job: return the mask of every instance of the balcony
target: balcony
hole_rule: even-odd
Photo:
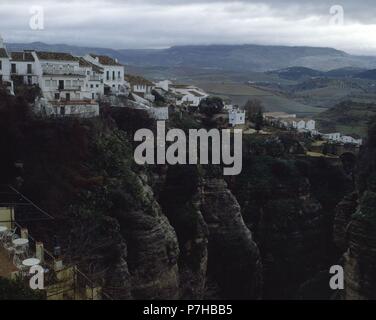
[[[0,277],[22,281],[25,286],[29,286],[31,266],[40,266],[43,271],[43,279],[45,299],[50,300],[92,300],[105,299],[112,300],[111,296],[100,287],[100,279],[94,275],[90,278],[79,270],[77,265],[64,262],[65,258],[59,245],[53,244],[53,230],[57,222],[55,218],[37,206],[14,188],[7,186],[0,186],[0,224],[1,228],[0,247]],[[36,240],[29,232],[33,230],[38,234],[38,239],[44,238],[46,246],[50,247],[51,251],[47,250],[42,242]]]
[[[58,75],[73,76],[86,77],[86,75],[85,71],[80,70],[76,70],[73,68],[69,68],[59,69],[48,67],[44,67],[42,68],[43,72],[43,75],[60,76]]]
[[[70,85],[72,86],[67,86],[61,87],[60,85],[57,89],[57,90],[62,91],[81,91],[82,89],[82,87],[80,86],[74,86]]]
[[[101,81],[101,77],[99,76],[90,76],[89,79],[91,81]]]

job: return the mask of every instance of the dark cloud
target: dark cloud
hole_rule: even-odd
[[[135,1],[105,0],[38,0],[1,0],[0,11],[0,29],[6,41],[18,42],[39,41],[95,46],[106,46],[116,48],[155,48],[186,44],[203,44],[222,43],[226,44],[247,43],[301,45],[328,46],[346,50],[350,52],[376,54],[376,18],[376,7],[373,0],[360,0],[356,1],[344,0],[327,1],[323,0],[310,1],[292,0],[279,1],[275,0],[253,1],[242,0],[236,1],[200,0],[139,0]],[[31,30],[29,26],[30,14],[29,10],[32,5],[42,5],[45,13],[45,29],[41,31]],[[344,12],[344,25],[331,25],[330,8],[334,5],[342,5]]]

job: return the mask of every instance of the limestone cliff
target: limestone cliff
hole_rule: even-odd
[[[228,188],[224,180],[211,178],[204,180],[202,187],[202,201],[201,210],[209,231],[209,262],[208,271],[214,278],[219,285],[222,297],[230,299],[256,299],[261,297],[262,287],[262,266],[258,248],[252,238],[252,234],[243,221],[239,204]]]

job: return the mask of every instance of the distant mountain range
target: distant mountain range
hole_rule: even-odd
[[[7,44],[10,51],[16,51],[26,49],[67,52],[77,55],[83,55],[87,53],[93,53],[107,55],[117,59],[124,64],[142,68],[155,67],[175,68],[180,67],[185,67],[209,70],[242,72],[253,71],[262,72],[296,66],[314,69],[321,71],[328,71],[334,69],[349,68],[376,69],[376,57],[351,55],[332,48],[310,47],[271,46],[255,45],[234,45],[178,46],[165,49],[149,50],[117,50],[106,48],[98,48],[74,46],[63,44],[48,44],[40,42],[25,44]]]
[[[335,69],[328,71],[323,71],[315,70],[310,68],[302,67],[290,67],[286,68],[267,72],[267,74],[272,75],[276,75],[280,78],[283,79],[300,81],[309,78],[314,78],[318,77],[327,78],[350,78],[359,79],[376,80],[376,69],[367,70],[362,68],[350,67]]]

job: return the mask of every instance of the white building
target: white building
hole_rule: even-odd
[[[178,95],[179,97],[176,102],[176,105],[180,106],[181,105],[185,105],[193,107],[198,107],[203,99],[207,98],[208,94],[204,92],[204,91],[197,87],[189,85],[170,85],[170,91],[173,93]]]
[[[235,111],[230,111],[229,114],[229,124],[233,126],[240,125],[246,124],[245,123],[246,118],[246,114],[245,112]]]
[[[98,66],[95,65],[82,58],[78,58],[79,60],[79,65],[81,70],[83,70],[86,75],[87,79],[86,88],[90,93],[90,95],[91,99],[96,100],[101,99],[104,95],[104,83],[103,78],[104,70]]]
[[[172,85],[172,82],[169,80],[163,80],[161,81],[155,82],[155,86],[158,88],[162,89],[167,92],[169,91],[170,85]]]
[[[307,131],[316,134],[316,124],[315,120],[309,119],[302,119],[294,117],[288,118],[284,117],[276,120],[280,125],[281,127],[288,128],[292,128],[297,130],[298,131],[303,132]]]
[[[340,137],[341,142],[346,143],[354,144],[358,145],[362,145],[362,139],[356,139],[350,136],[341,136],[341,139]]]
[[[164,120],[164,121],[169,119],[169,108],[167,107],[152,107],[150,110],[150,115],[156,120]]]
[[[75,116],[94,116],[99,115],[99,107],[97,102],[92,99],[92,94],[89,88],[87,72],[85,69],[80,67],[79,59],[67,53],[41,52],[32,52],[35,62],[35,66],[39,81],[39,85],[42,91],[43,98],[38,105],[43,113],[47,115],[64,116],[74,115]]]
[[[333,133],[323,134],[323,138],[327,140],[334,141],[335,141],[339,142],[341,139],[341,133],[337,132]]]
[[[10,54],[11,58],[10,65],[11,63],[11,77],[14,81],[18,82],[18,81],[28,85],[34,85],[39,83],[39,76],[37,72],[36,62],[34,57],[32,51],[25,51],[21,52],[13,52]]]
[[[342,136],[341,133],[337,132],[335,133],[322,134],[322,137],[327,140],[330,141],[342,143],[346,143],[358,145],[362,145],[363,141],[362,139],[357,139],[350,136]]]
[[[126,82],[124,78],[124,66],[117,61],[117,60],[107,56],[90,54],[84,56],[84,59],[91,63],[92,63],[104,70],[103,71],[103,80],[105,88],[105,93],[109,92],[116,95],[124,95],[128,93],[126,86]]]
[[[154,83],[142,77],[138,76],[130,75],[129,74],[125,76],[125,79],[129,84],[131,92],[136,94],[141,97],[153,102],[155,101],[155,97],[152,93],[155,87]]]
[[[10,59],[9,54],[5,46],[1,37],[0,35],[0,84],[4,84],[10,91],[13,95],[13,82],[11,81],[10,70]]]

